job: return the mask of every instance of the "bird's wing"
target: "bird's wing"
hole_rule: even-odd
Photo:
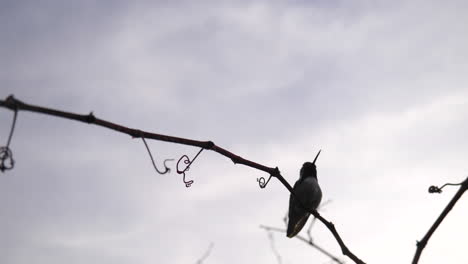
[[[307,221],[309,214],[298,204],[297,203],[296,199],[293,194],[290,194],[290,199],[288,217],[288,221],[287,236],[291,238],[292,237],[293,237],[299,233]],[[296,191],[298,186],[300,182],[300,180],[298,180],[295,184],[293,189]]]
[[[287,233],[287,237],[291,238],[297,235],[302,229],[306,223],[308,219],[309,215],[309,213],[306,213],[296,221],[291,221],[291,219],[289,220],[288,225]]]

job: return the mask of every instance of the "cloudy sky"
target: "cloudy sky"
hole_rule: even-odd
[[[332,200],[323,210],[323,215],[332,221],[352,251],[368,263],[409,263],[413,257],[416,239],[420,240],[458,188],[448,188],[440,195],[428,194],[427,187],[448,182],[461,182],[468,174],[468,66],[467,1],[238,1],[4,1],[0,2],[0,98],[11,94],[26,102],[84,114],[93,111],[99,118],[148,131],[202,140],[211,140],[239,155],[271,167],[278,166],[288,181],[293,183],[303,162],[312,160],[318,150],[323,150],[318,162],[319,180],[326,200]],[[0,264],[47,263],[195,263],[213,242],[214,247],[204,263],[277,263],[267,233],[259,228],[260,224],[283,227],[289,196],[287,190],[274,179],[266,189],[259,189],[256,178],[268,175],[253,169],[233,164],[229,159],[209,151],[203,152],[187,175],[196,182],[187,189],[178,174],[160,175],[155,173],[141,140],[95,126],[33,113],[20,112],[12,147],[17,164],[14,170],[0,175]],[[463,196],[426,247],[420,263],[467,263],[468,199]],[[327,263],[329,259],[301,242],[275,232],[274,245],[285,263]],[[164,159],[196,154],[197,148],[161,142],[149,141],[158,164]],[[344,259],[335,240],[322,224],[313,227],[314,241]],[[12,115],[10,111],[0,109],[0,141],[6,142]]]

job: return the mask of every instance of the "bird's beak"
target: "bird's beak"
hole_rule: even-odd
[[[316,161],[321,152],[321,151],[320,149],[316,156],[313,162],[314,165]]]

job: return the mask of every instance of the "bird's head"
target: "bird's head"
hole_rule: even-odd
[[[312,177],[317,178],[317,171],[315,163],[321,151],[321,149],[316,156],[313,162],[305,162],[302,167],[300,171],[300,178],[303,179],[308,177]]]

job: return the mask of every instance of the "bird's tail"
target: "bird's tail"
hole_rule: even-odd
[[[305,215],[296,221],[295,220],[297,219],[292,219],[290,218],[288,222],[287,235],[287,237],[291,238],[297,235],[302,229],[307,221],[309,214],[307,214]]]

